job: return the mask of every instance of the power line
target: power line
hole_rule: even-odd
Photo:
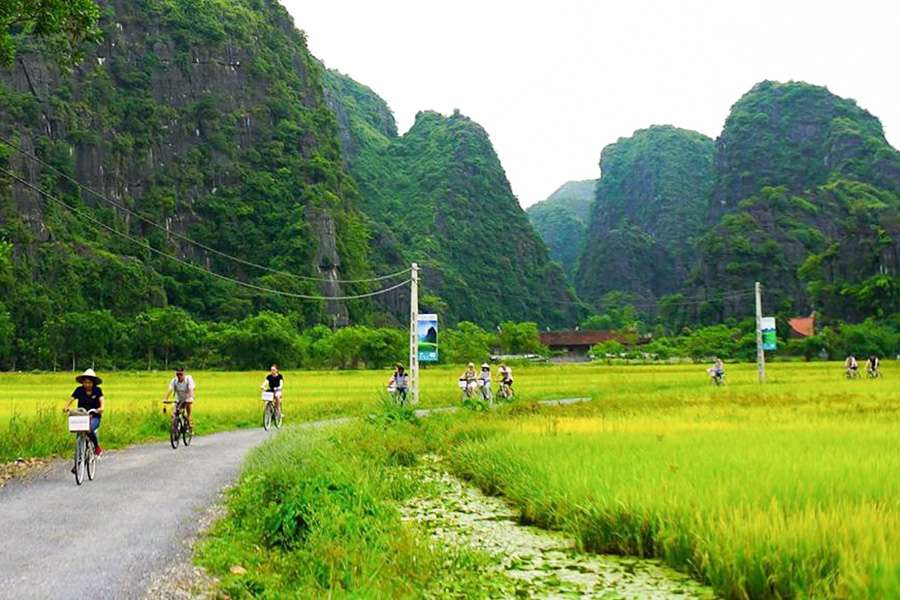
[[[410,283],[409,279],[395,285],[377,291],[354,295],[334,296],[315,296],[282,291],[256,285],[223,275],[157,249],[147,243],[102,222],[91,215],[69,204],[4,168],[0,166],[0,171],[51,201],[66,208],[71,212],[101,227],[109,232],[132,242],[144,249],[193,269],[234,284],[260,292],[298,299],[322,301],[339,301],[360,299],[372,297],[390,292],[400,288]]]
[[[397,272],[371,278],[355,279],[331,279],[306,276],[279,270],[234,256],[211,247],[189,237],[174,231],[111,199],[104,194],[93,189],[83,184],[71,176],[10,141],[1,135],[0,141],[17,152],[37,162],[83,190],[124,212],[178,239],[202,249],[208,252],[243,265],[305,281],[352,284],[357,283],[371,283],[395,278],[411,272],[408,268]]]

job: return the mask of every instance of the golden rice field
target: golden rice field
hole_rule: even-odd
[[[606,389],[597,390],[594,404],[532,414],[517,409],[502,417],[458,422],[450,439],[458,441],[448,450],[456,471],[486,489],[506,496],[520,508],[525,518],[547,527],[568,530],[589,551],[659,557],[714,587],[721,595],[732,598],[789,597],[900,598],[900,386],[892,383],[900,374],[892,362],[881,381],[847,381],[840,378],[840,364],[771,364],[770,382],[762,388],[751,383],[754,375],[748,368],[729,374],[731,384],[719,389],[686,386],[675,374],[687,375],[683,369],[616,370]]]

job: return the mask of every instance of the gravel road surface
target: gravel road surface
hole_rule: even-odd
[[[0,493],[0,599],[142,598],[152,576],[176,560],[189,560],[183,540],[196,533],[202,513],[235,478],[246,453],[269,435],[260,428],[228,432],[195,438],[190,447],[173,450],[168,443],[155,443],[107,453],[98,461],[97,478],[76,487],[70,461],[55,461],[50,469],[32,477],[10,481]]]

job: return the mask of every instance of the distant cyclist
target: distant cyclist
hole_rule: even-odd
[[[192,407],[195,397],[195,383],[192,376],[186,374],[183,367],[178,367],[175,372],[175,375],[169,384],[166,394],[164,398],[164,402],[174,395],[178,404],[182,405],[188,420],[189,426],[193,429],[194,425],[192,419]]]
[[[858,362],[855,356],[851,354],[847,358],[844,364],[847,374],[847,378],[855,378],[858,374]]]
[[[63,412],[68,412],[72,403],[77,401],[77,407],[80,409],[97,411],[90,418],[90,430],[87,434],[94,446],[94,451],[96,456],[102,455],[102,449],[99,443],[97,432],[101,423],[101,419],[105,404],[105,400],[102,390],[99,386],[102,382],[101,378],[97,376],[93,369],[88,369],[74,379],[81,385],[74,390],[66,404]]]
[[[498,376],[500,380],[501,389],[508,400],[513,394],[512,390],[513,382],[513,378],[511,370],[504,362],[498,367]]]
[[[481,372],[479,378],[479,384],[481,387],[482,398],[486,401],[490,402],[492,400],[491,377],[491,367],[486,363],[481,364]]]
[[[724,363],[720,357],[716,356],[714,362],[713,366],[706,370],[710,376],[716,384],[721,384],[723,381],[725,373],[725,368]]]
[[[462,382],[463,393],[466,398],[471,398],[472,393],[477,385],[477,375],[474,363],[469,362],[465,371],[460,378],[460,382]]]
[[[406,404],[408,389],[408,376],[402,364],[396,362],[395,366],[395,370],[389,382],[389,388],[393,386],[396,399],[402,404]]]
[[[281,406],[283,394],[284,381],[284,377],[279,371],[277,364],[273,364],[270,368],[270,372],[266,377],[262,385],[264,391],[272,392],[273,394],[277,414],[284,414],[281,411]]]
[[[880,364],[880,360],[874,353],[869,355],[866,362],[866,370],[869,377],[873,378],[877,378],[880,374],[879,370]]]

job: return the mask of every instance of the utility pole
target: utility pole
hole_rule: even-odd
[[[762,311],[761,288],[760,282],[755,282],[755,301],[756,323],[756,342],[757,348],[758,378],[760,383],[765,383],[765,356],[763,347],[762,328]]]
[[[417,322],[418,318],[418,267],[417,263],[412,263],[411,268],[411,276],[410,280],[411,286],[410,311],[410,346],[409,365],[410,381],[411,401],[413,405],[417,405],[419,401],[419,375]]]

